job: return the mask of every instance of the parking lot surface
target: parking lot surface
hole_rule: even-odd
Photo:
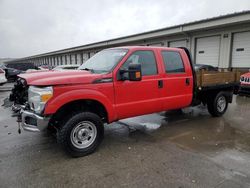
[[[52,135],[44,133],[17,132],[17,124],[15,118],[11,118],[10,104],[4,100],[8,97],[11,84],[0,87],[0,99],[1,103],[0,114],[0,187],[179,187],[227,187],[250,187],[250,98],[235,95],[233,102],[224,116],[219,118],[212,118],[204,106],[184,109],[180,111],[165,112],[123,120],[109,125],[105,125],[105,138],[97,151],[91,155],[79,158],[72,158],[65,154]]]

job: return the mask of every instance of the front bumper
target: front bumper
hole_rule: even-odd
[[[46,117],[38,115],[31,111],[27,110],[22,106],[18,106],[20,107],[13,106],[12,109],[18,109],[19,107],[18,116],[18,121],[23,129],[26,131],[34,132],[38,132],[46,130],[48,127],[49,122],[50,118],[51,117]]]
[[[250,95],[250,85],[241,85],[239,90],[239,94],[241,94]]]

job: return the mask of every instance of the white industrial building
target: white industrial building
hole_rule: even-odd
[[[250,11],[245,11],[237,13],[220,16],[212,18],[179,25],[129,36],[119,38],[71,48],[28,57],[9,62],[10,63],[29,62],[37,65],[48,64],[53,66],[65,64],[81,64],[97,52],[103,49],[117,46],[136,45],[179,47],[186,47],[191,51],[194,62],[198,64],[207,64],[222,68],[250,68]]]

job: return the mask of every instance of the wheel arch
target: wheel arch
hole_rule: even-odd
[[[94,100],[87,99],[83,99],[79,100],[76,100],[66,103],[59,108],[52,116],[49,122],[56,126],[62,120],[68,116],[75,113],[75,114],[81,112],[91,112],[96,114],[101,118],[104,123],[108,123],[109,121],[108,111],[107,110],[103,104],[98,101]]]
[[[115,112],[113,106],[107,97],[102,94],[99,92],[91,90],[84,90],[84,92],[81,90],[73,90],[59,95],[48,102],[46,105],[44,113],[45,115],[58,116],[58,114],[62,114],[62,111],[67,111],[68,114],[71,111],[80,111],[80,110],[84,111],[89,110],[92,112],[99,112],[96,114],[101,115],[105,114],[105,120],[108,122],[114,121],[116,118]]]

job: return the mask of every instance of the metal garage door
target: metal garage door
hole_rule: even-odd
[[[214,36],[210,37],[198,38],[196,41],[196,64],[206,64],[218,67],[219,62],[220,44],[220,36]]]
[[[152,44],[147,44],[147,46],[157,46],[161,47],[162,45],[162,43],[150,43]]]
[[[75,62],[76,58],[75,60],[75,54],[71,54],[71,60],[72,64],[76,64],[76,60]]]
[[[250,66],[250,32],[243,32],[241,33],[235,33],[233,39],[232,57],[232,67],[244,67],[249,68]]]
[[[95,55],[95,52],[90,52],[90,57],[91,57]]]
[[[70,61],[71,63],[70,56],[70,55],[67,55],[67,64],[71,64]]]
[[[87,53],[83,53],[83,62],[87,61],[89,58],[88,59],[88,54]]]
[[[172,47],[187,47],[187,41],[185,40],[180,40],[178,41],[173,41],[169,42],[169,45],[167,46]]]
[[[81,54],[77,54],[77,62],[75,63],[79,64],[82,64]]]

